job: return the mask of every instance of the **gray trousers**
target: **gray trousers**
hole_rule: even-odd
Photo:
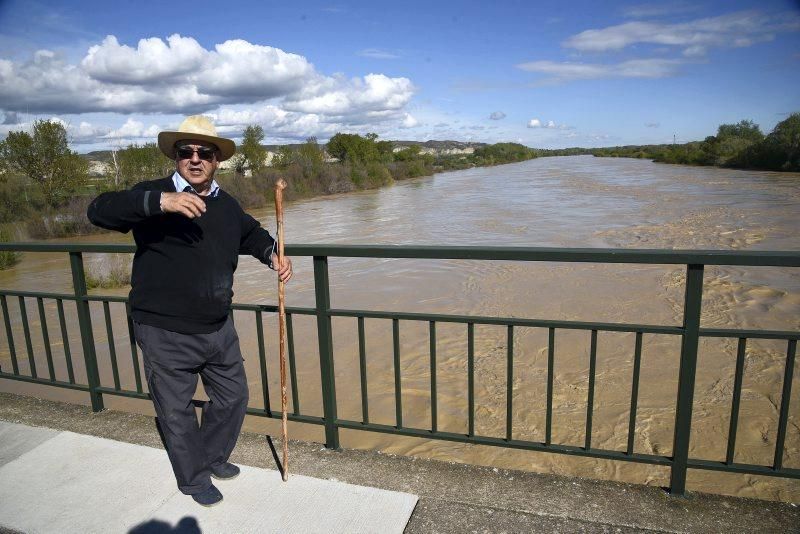
[[[134,331],[137,343],[142,348],[146,378],[168,454],[180,491],[186,494],[200,493],[211,487],[210,467],[225,464],[233,450],[243,423],[248,400],[248,389],[238,337],[230,317],[219,331],[208,334],[182,334],[134,322]],[[209,400],[203,407],[199,425],[192,399],[196,391],[199,373]]]

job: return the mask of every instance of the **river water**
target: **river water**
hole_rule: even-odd
[[[579,156],[537,159],[517,164],[457,171],[403,182],[381,189],[289,203],[285,211],[287,243],[659,248],[663,249],[800,250],[800,175],[654,164],[648,161]],[[343,308],[647,324],[681,325],[685,268],[670,266],[330,258],[332,307]],[[670,482],[668,468],[342,430],[342,446],[427,458],[666,486]],[[796,269],[706,267],[701,325],[705,327],[794,330],[800,329],[800,273]],[[747,347],[735,461],[771,465],[774,452],[787,342],[750,340]],[[645,334],[643,341],[634,451],[671,456],[680,341],[677,336]],[[725,460],[737,348],[735,339],[701,338],[689,457]],[[635,342],[634,334],[599,332],[591,445],[605,449],[626,450]],[[587,331],[556,330],[552,442],[583,446],[585,438],[590,338]],[[548,330],[516,327],[514,341],[513,438],[544,441]],[[506,328],[475,326],[475,433],[481,436],[506,436]],[[437,324],[438,429],[460,433],[467,432],[467,325]],[[400,331],[403,426],[430,429],[431,411],[428,324],[401,320]],[[365,321],[370,422],[395,425],[392,322],[370,318]],[[356,319],[333,319],[338,417],[360,421],[362,408]],[[687,489],[798,502],[800,482],[690,470]],[[72,287],[66,255],[28,254],[16,268],[0,273],[0,288],[70,292]],[[293,317],[301,413],[322,415],[316,329],[312,317]],[[242,258],[235,282],[236,303],[276,303],[275,276],[253,259]],[[263,407],[253,313],[236,312],[250,383],[252,407]],[[800,372],[795,371],[783,465],[800,468]],[[286,290],[288,306],[314,306],[313,273],[310,258],[295,258],[296,275]],[[135,385],[122,306],[111,306],[114,339],[123,387]],[[265,315],[270,398],[273,409],[279,405],[275,316]],[[88,395],[2,380],[0,389],[86,403]],[[93,313],[103,384],[112,385],[102,306],[94,306]],[[66,376],[54,302],[45,304],[58,377]],[[36,303],[27,301],[39,374],[46,374]],[[152,414],[149,403],[106,396],[106,407]],[[290,424],[290,437],[324,441],[320,427]],[[245,429],[279,434],[277,423],[249,416]],[[13,323],[21,370],[27,372],[21,324]],[[121,242],[130,238],[111,234],[69,240],[73,242]],[[0,363],[5,370],[10,364],[5,331],[0,340]],[[252,212],[269,228],[274,228],[274,215],[269,209]],[[69,341],[74,356],[81,360],[75,333]],[[123,290],[95,290],[99,294],[126,294]],[[10,300],[12,315],[18,315],[16,299]],[[86,255],[90,265],[104,258]],[[78,379],[84,373],[76,360]]]

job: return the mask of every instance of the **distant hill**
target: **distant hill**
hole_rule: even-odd
[[[474,149],[487,146],[487,143],[477,142],[463,142],[447,140],[430,140],[422,142],[418,141],[407,141],[399,140],[397,141],[390,141],[397,147],[420,146],[422,147],[439,151],[446,150],[454,150],[452,149],[462,150],[470,148]]]
[[[103,150],[99,151],[94,151],[86,153],[79,155],[90,161],[96,161],[104,163],[111,163],[112,161],[111,150]]]

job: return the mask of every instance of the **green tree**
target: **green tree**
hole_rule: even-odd
[[[264,133],[263,128],[259,125],[248,125],[245,129],[243,135],[243,140],[239,148],[239,156],[234,164],[237,173],[244,174],[244,170],[248,170],[254,175],[260,173],[266,167],[265,160],[267,155],[267,151],[261,144],[264,138]]]
[[[410,161],[419,158],[421,149],[420,145],[411,145],[400,150],[394,153],[393,156],[395,161]]]
[[[295,162],[299,164],[303,169],[305,176],[310,177],[313,175],[318,175],[322,169],[324,162],[324,153],[317,141],[316,137],[309,137],[304,144],[299,147],[295,152]]]
[[[58,121],[38,120],[33,123],[33,135],[23,131],[11,131],[4,141],[0,142],[0,158],[7,170],[21,172],[40,188],[47,204],[53,207],[61,205],[88,181],[88,161],[69,149],[66,128]]]
[[[758,125],[749,120],[743,120],[735,124],[723,124],[719,126],[716,137],[706,138],[705,146],[700,149],[709,156],[710,164],[720,165],[749,166],[747,161],[742,161],[742,157],[751,146],[762,141],[764,137]]]
[[[284,169],[290,165],[295,159],[295,150],[288,146],[279,146],[271,161],[272,166],[280,169]]]
[[[112,154],[115,164],[115,173],[111,177],[109,186],[114,189],[126,189],[141,181],[169,175],[174,171],[175,163],[162,154],[156,143],[147,143],[142,145],[132,144],[127,147]]]
[[[521,161],[528,160],[536,157],[536,151],[518,143],[497,143],[495,144],[481,147],[475,150],[473,157],[478,164],[486,164],[490,165]]]
[[[768,137],[769,142],[775,145],[777,151],[781,153],[783,161],[780,166],[780,170],[785,170],[800,171],[800,113],[796,112],[790,115],[787,119],[778,123]]]
[[[381,160],[381,153],[376,142],[377,134],[370,133],[363,137],[357,134],[336,133],[329,141],[326,147],[327,153],[343,162],[348,162],[364,164]]]
[[[735,124],[723,124],[718,127],[717,137],[719,140],[723,140],[727,138],[738,138],[754,142],[760,141],[764,137],[759,126],[750,120],[743,120]]]

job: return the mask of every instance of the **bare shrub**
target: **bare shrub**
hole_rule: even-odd
[[[86,284],[88,289],[99,288],[117,288],[130,284],[131,274],[132,255],[128,254],[102,254],[95,257],[93,261],[87,262],[86,275]]]
[[[12,267],[20,261],[21,253],[17,251],[0,251],[0,270],[3,270]],[[4,228],[0,230],[0,242],[9,242],[11,238],[10,232]]]
[[[244,209],[257,208],[267,205],[267,196],[263,187],[259,180],[251,177],[233,174],[233,175],[218,178],[221,188],[226,192],[235,198]]]
[[[26,227],[28,233],[31,238],[40,239],[58,238],[104,232],[105,230],[94,225],[87,219],[86,212],[92,197],[77,197],[58,209],[33,214],[27,222]]]

